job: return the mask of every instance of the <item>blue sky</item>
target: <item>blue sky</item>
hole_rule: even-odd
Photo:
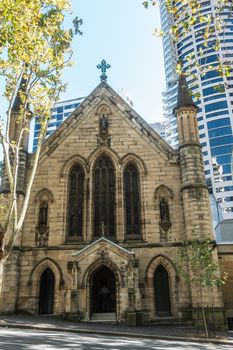
[[[83,24],[82,29],[84,35],[75,37],[73,44],[74,53],[73,58],[74,65],[66,70],[64,74],[64,79],[68,84],[66,92],[61,95],[61,100],[74,98],[89,95],[95,87],[99,84],[100,78],[100,71],[95,67],[105,58],[112,68],[108,71],[108,83],[117,91],[122,88],[130,95],[134,102],[134,109],[149,123],[163,120],[162,101],[162,92],[165,86],[163,57],[162,44],[161,40],[153,35],[154,28],[160,27],[159,11],[158,7],[145,10],[142,4],[143,0],[72,0],[73,15],[66,19],[67,25],[71,25],[72,18],[76,16],[83,19]],[[7,110],[7,105],[5,100],[1,96],[0,100],[3,111]],[[0,161],[2,158],[2,151],[0,148]],[[1,94],[2,96],[4,84],[2,84]]]
[[[60,98],[65,99],[74,98],[80,96],[86,96],[98,85],[100,73],[96,66],[104,57],[111,65],[111,69],[108,72],[108,82],[116,91],[123,88],[131,96],[134,101],[136,111],[148,122],[154,122],[162,120],[162,92],[165,86],[162,46],[161,40],[157,38],[153,35],[153,30],[160,25],[159,14],[159,8],[147,10],[142,6],[142,0],[94,0],[90,1],[84,0],[72,0],[72,6],[74,11],[73,15],[83,19],[83,24],[82,28],[83,34],[81,37],[76,37],[73,44],[74,54],[73,59],[74,65],[65,72],[64,78],[68,83],[67,91]]]

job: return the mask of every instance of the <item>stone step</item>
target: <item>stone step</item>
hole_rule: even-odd
[[[116,321],[116,313],[93,313],[91,317],[91,322],[106,322],[110,323],[108,322],[115,323]]]

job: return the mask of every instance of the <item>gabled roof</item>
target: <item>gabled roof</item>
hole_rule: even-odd
[[[127,117],[130,122],[133,128],[142,134],[145,135],[148,141],[156,146],[169,159],[177,155],[177,151],[172,148],[143,118],[138,115],[138,113],[125,102],[122,97],[117,94],[106,82],[101,82],[92,92],[51,135],[43,142],[41,152],[41,158],[47,154],[47,156],[51,154],[64,139],[72,132],[76,124],[77,124],[81,121],[83,116],[85,116],[85,111],[88,110],[90,114],[90,108],[96,108],[103,99],[111,104]]]
[[[102,237],[82,249],[72,254],[72,256],[78,257],[85,253],[85,255],[90,251],[96,250],[100,245],[101,247],[101,243],[105,243],[106,244],[113,249],[115,248],[116,249],[125,255],[134,257],[134,252],[127,250],[126,249],[111,241],[105,237]]]

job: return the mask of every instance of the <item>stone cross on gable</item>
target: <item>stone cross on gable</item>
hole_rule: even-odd
[[[100,69],[102,74],[101,74],[100,78],[101,82],[106,81],[107,81],[107,77],[106,72],[107,69],[111,68],[111,65],[106,63],[106,60],[103,59],[101,62],[101,64],[99,64],[98,63],[97,68]]]

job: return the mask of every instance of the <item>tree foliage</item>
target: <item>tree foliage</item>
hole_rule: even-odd
[[[0,250],[4,251],[4,238],[7,232],[10,237],[6,251],[9,251],[22,227],[28,204],[31,188],[36,171],[42,142],[45,136],[46,130],[54,105],[58,99],[60,93],[65,87],[61,78],[64,68],[70,65],[72,53],[71,46],[72,39],[75,34],[81,34],[79,27],[83,22],[76,17],[73,22],[74,28],[66,29],[64,25],[65,14],[71,12],[69,0],[1,0],[0,5],[0,77],[5,80],[3,95],[8,103],[8,109],[6,115],[2,115],[0,127],[0,142],[3,148],[4,156],[4,168],[9,181],[10,193],[7,197],[7,205],[1,205],[1,218]],[[21,209],[19,209],[19,197],[17,193],[17,185],[21,150],[25,147],[24,143],[27,138],[33,118],[37,118],[41,125],[38,141],[38,145],[26,189],[26,193]],[[15,119],[15,128],[16,132],[12,134],[12,119]]]
[[[187,76],[192,76],[191,82],[194,89],[198,86],[198,78],[205,75],[207,72],[216,71],[220,76],[229,77],[230,73],[233,68],[233,60],[227,57],[228,50],[225,46],[224,51],[225,55],[218,55],[219,50],[224,43],[227,24],[227,19],[233,18],[233,2],[228,0],[216,0],[213,11],[203,11],[203,3],[198,0],[165,0],[166,11],[172,20],[172,25],[167,27],[164,31],[157,28],[155,30],[156,35],[161,37],[170,36],[171,40],[175,46],[179,42],[182,48],[182,41],[191,34],[195,32],[195,37],[204,39],[200,43],[198,50],[185,55],[184,61],[187,63],[186,72]],[[206,56],[209,51],[216,51],[217,59],[217,64],[212,64],[207,62]],[[160,2],[151,0],[143,2],[144,7],[155,6]],[[219,87],[216,86],[216,90],[220,89],[227,88],[227,80]],[[177,61],[177,73],[181,74],[182,65]]]
[[[208,289],[208,295],[211,296],[212,287],[220,287],[225,284],[227,278],[227,274],[223,272],[221,276],[220,274],[219,267],[217,262],[214,258],[214,250],[216,246],[216,242],[210,239],[200,239],[201,235],[198,229],[195,228],[192,239],[185,241],[180,249],[179,254],[180,259],[179,266],[179,274],[183,277],[186,284],[192,288],[192,292],[196,295],[197,304],[197,308],[200,306],[202,313],[204,327],[205,329],[206,337],[209,337],[209,334],[206,320],[205,309],[206,306],[204,298],[204,290]]]
[[[181,274],[187,283],[191,282],[192,284],[196,286],[197,290],[199,290],[203,287],[220,286],[225,285],[226,275],[220,276],[219,272],[219,268],[218,263],[214,261],[213,252],[213,248],[216,243],[212,240],[208,239],[204,240],[193,239],[185,242],[180,250],[180,259],[181,263],[179,269]],[[189,266],[189,269],[186,267]]]

